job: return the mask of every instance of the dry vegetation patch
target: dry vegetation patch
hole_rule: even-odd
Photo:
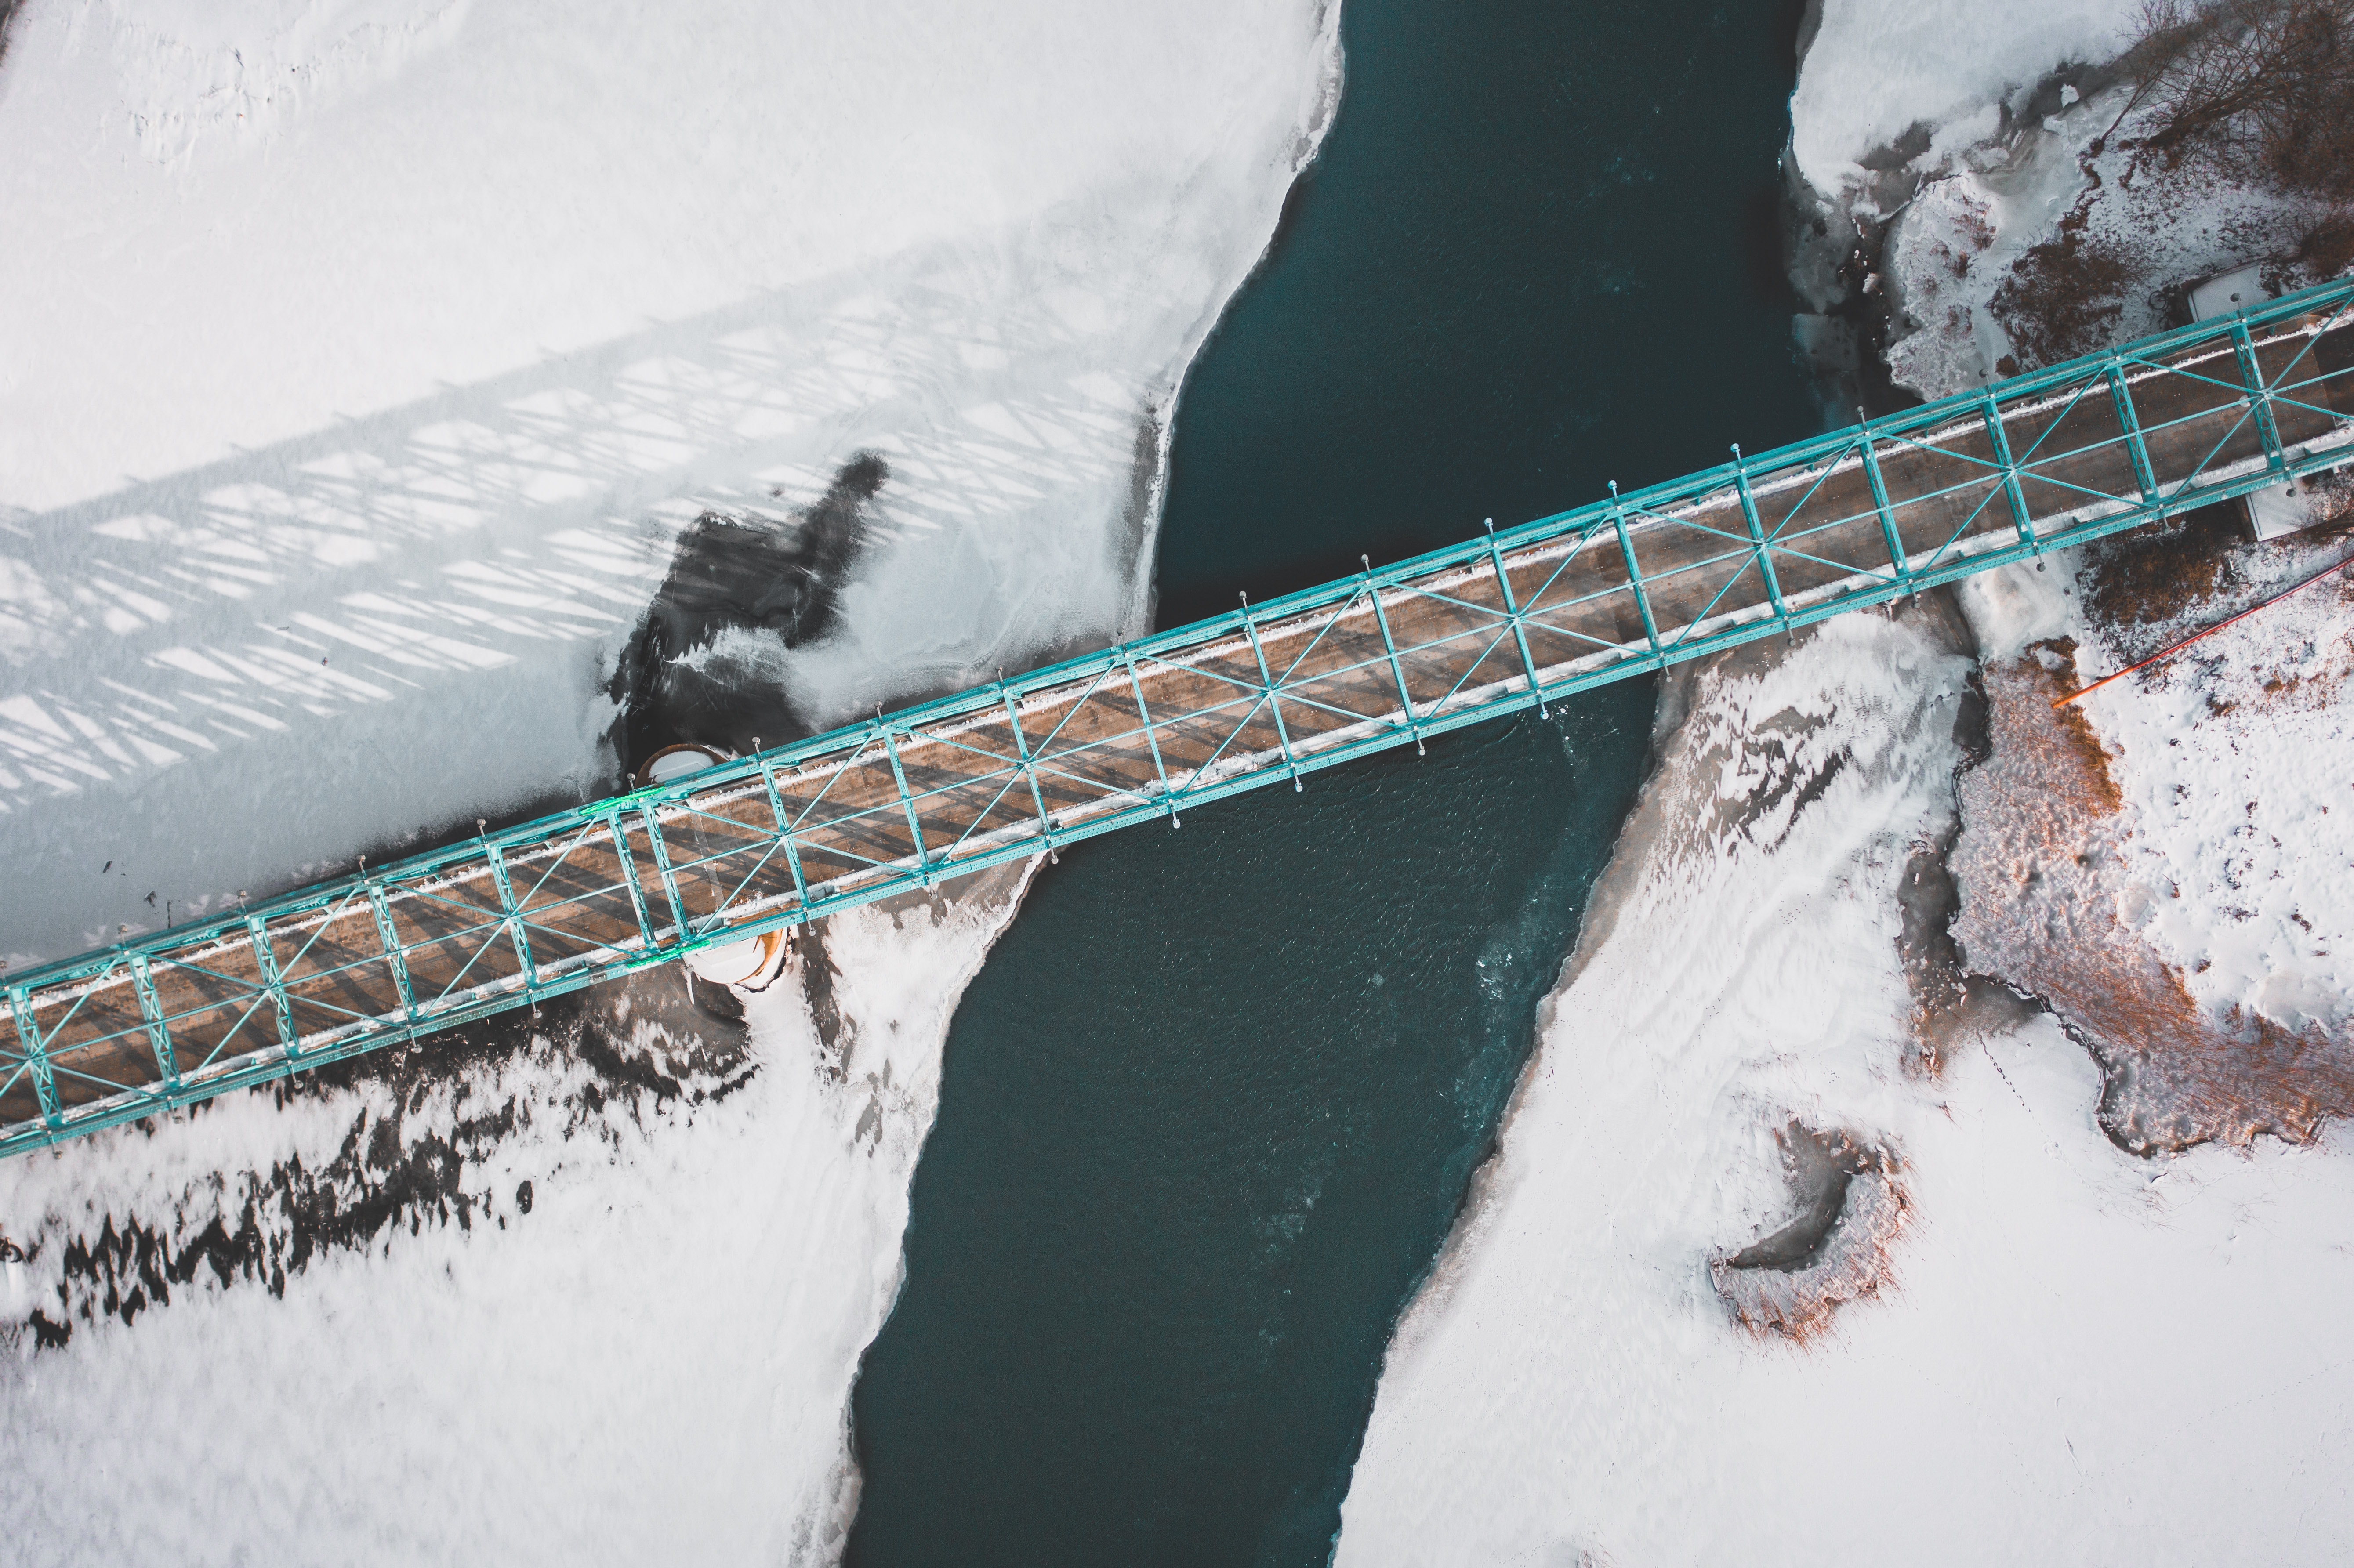
[[[1841,1306],[1877,1295],[1893,1284],[1893,1248],[1912,1211],[1894,1152],[1842,1129],[1818,1130],[1795,1121],[1776,1134],[1797,1212],[1787,1225],[1735,1252],[1711,1259],[1711,1281],[1737,1324],[1755,1335],[1776,1335],[1803,1344],[1827,1330]]]
[[[1963,904],[1954,932],[1971,969],[1998,978],[2048,1007],[2096,1059],[2105,1081],[2098,1119],[2112,1140],[2137,1154],[2170,1151],[2210,1140],[2242,1145],[2259,1133],[2309,1139],[2325,1118],[2354,1113],[2354,1042],[2334,1038],[2317,1022],[2298,1031],[2235,1010],[2219,1018],[2198,1004],[2180,972],[2167,965],[2118,916],[2130,891],[2120,850],[2128,831],[2106,752],[2073,707],[2054,712],[2052,702],[2075,688],[2071,644],[2054,641],[1986,671],[1992,751],[1988,762],[1962,779],[1963,834],[1952,861]]]

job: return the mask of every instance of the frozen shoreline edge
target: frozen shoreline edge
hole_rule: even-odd
[[[1155,459],[1147,507],[1148,524],[1137,538],[1129,629],[1139,632],[1150,625],[1157,588],[1153,568],[1168,487],[1169,465],[1186,381],[1233,307],[1263,267],[1277,237],[1276,223],[1269,223],[1267,238],[1246,270],[1208,313],[1183,356],[1158,422]],[[1293,187],[1309,175],[1334,122],[1345,84],[1345,55],[1340,38],[1340,21],[1346,0],[1328,0],[1319,42],[1324,56],[1311,122],[1302,131],[1300,150],[1275,209],[1277,222]],[[864,1485],[852,1424],[856,1385],[871,1346],[896,1308],[907,1278],[906,1232],[903,1224],[895,1255],[893,1277],[887,1298],[867,1331],[853,1366],[843,1405],[843,1467],[828,1484],[843,1499],[836,1519],[840,1541],[846,1543]],[[982,947],[955,981],[941,1036],[932,1048],[936,1062],[944,1059],[959,1000],[987,962],[988,955],[1019,915],[1043,859],[1025,861],[1019,883]],[[907,1172],[910,1183],[938,1109],[936,1098]]]

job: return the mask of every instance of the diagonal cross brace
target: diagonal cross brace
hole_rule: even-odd
[[[1424,736],[1415,709],[1399,653],[1391,630],[1378,588],[1373,582],[1369,562],[1361,556],[1361,561],[1365,561],[1366,591],[1372,600],[1389,665],[1397,686],[1402,708],[1408,730],[1416,738],[1418,755],[1425,751]]]
[[[1279,746],[1297,793],[1302,789],[1298,764],[1288,742],[1288,730],[1246,594],[1243,598],[1243,620],[1260,674],[1262,690],[1273,716],[1278,732]],[[1247,715],[1243,722],[1246,726],[1248,720]]]
[[[1779,584],[1740,447],[1736,443],[1731,449],[1734,457],[1738,493],[1755,557],[1776,617],[1787,632],[1789,626],[1788,611]]]
[[[639,809],[656,863],[659,877],[664,891],[679,941],[683,944],[689,940],[692,935],[670,857],[653,808],[649,804]]]
[[[642,950],[652,953],[656,944],[640,878],[619,810],[607,813],[604,820],[612,842],[622,882],[627,889],[641,938]]]
[[[365,885],[378,932],[383,956],[393,975],[405,1015],[413,1024],[418,1014],[404,948],[398,938],[383,888],[376,881],[370,880]]]
[[[1153,723],[1147,708],[1133,655],[1123,643],[1119,651],[1129,675],[1132,694],[1152,758],[1165,811],[1170,816],[1173,828],[1180,825],[1161,752],[1159,747]]]
[[[1664,650],[1639,567],[1616,482],[1610,482],[1611,502],[1610,513],[1628,581],[1652,654],[1663,659]]]
[[[1487,545],[1491,565],[1519,653],[1522,661],[1529,692],[1536,697],[1540,716],[1547,716],[1546,704],[1540,687],[1537,669],[1534,663],[1506,567],[1494,536],[1493,518],[1486,519]]]
[[[260,915],[249,914],[246,918],[249,944],[256,960],[257,970],[272,1002],[281,1045],[290,1062],[300,1055],[300,1044],[281,973],[266,922]]]
[[[1885,545],[1896,579],[1908,584],[1911,579],[1911,572],[1900,533],[1896,527],[1893,512],[1868,422],[1864,422],[1861,443],[1862,463],[1868,478]]]
[[[1981,418],[1997,464],[2000,468],[2005,493],[2020,543],[2040,554],[2041,546],[2035,535],[1999,404],[1990,393],[1981,399]]]
[[[876,724],[884,740],[899,800],[910,830],[922,885],[928,890],[933,885],[931,867],[919,821],[907,781],[892,729],[878,717]]]
[[[1055,851],[1054,821],[1044,804],[1035,765],[1028,750],[1013,694],[1004,690],[1001,695],[1016,744],[1021,768],[1030,783],[1043,840],[1050,855]]]
[[[2159,491],[2132,396],[2117,358],[2112,355],[2105,371],[2115,416],[2128,449],[2137,484],[2146,505],[2156,505],[2159,500]]]
[[[132,952],[129,961],[145,1029],[160,1077],[170,1091],[178,1088],[179,1077],[173,1044],[154,985],[149,960],[144,952]]]
[[[54,1132],[61,1127],[61,1115],[53,1071],[26,986],[11,986],[9,994],[21,1048],[30,1065],[44,1124]]]
[[[521,974],[526,992],[536,998],[539,987],[537,971],[522,912],[515,899],[503,850],[497,843],[486,842],[484,846],[500,898],[506,928],[521,965]]]
[[[2236,358],[2245,390],[2245,400],[2253,414],[2272,472],[2276,475],[2285,472],[2286,459],[2273,411],[2273,391],[2263,376],[2243,310],[2233,319],[2232,334]]]
[[[767,796],[774,815],[778,832],[782,841],[803,921],[808,918],[809,895],[807,884],[787,811],[777,786],[771,764],[764,755],[757,758]]]

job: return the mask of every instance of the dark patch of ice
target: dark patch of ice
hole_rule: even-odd
[[[737,753],[808,736],[814,727],[773,672],[754,672],[695,657],[727,630],[771,633],[788,652],[814,644],[836,630],[840,597],[868,538],[866,509],[891,475],[881,456],[862,451],[842,466],[823,496],[794,521],[706,511],[681,535],[668,572],[620,660],[609,690],[622,710],[616,726],[616,749],[626,766],[669,744],[714,743]]]
[[[1794,1118],[1777,1137],[1789,1182],[1795,1217],[1778,1230],[1734,1254],[1723,1266],[1733,1269],[1773,1269],[1788,1274],[1818,1262],[1834,1231],[1853,1180],[1869,1170],[1882,1169],[1881,1156],[1845,1129],[1815,1130]]]

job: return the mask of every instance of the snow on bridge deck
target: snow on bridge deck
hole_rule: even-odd
[[[15,1151],[444,1028],[620,974],[1107,832],[1386,748],[2321,470],[2354,457],[2354,281],[2296,294],[2233,320],[2208,323],[1148,639],[181,928],[11,978],[0,1022],[0,1153]]]

